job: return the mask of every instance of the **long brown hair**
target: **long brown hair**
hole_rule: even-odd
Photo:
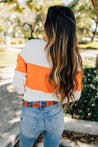
[[[61,105],[66,98],[67,102],[68,104],[71,98],[72,102],[74,99],[74,94],[76,86],[75,75],[76,77],[77,67],[77,58],[81,68],[82,70],[82,61],[81,57],[79,53],[79,49],[77,45],[76,27],[76,23],[75,19],[74,14],[70,8],[62,6],[50,6],[48,10],[47,15],[44,26],[44,30],[47,37],[47,42],[44,50],[45,50],[47,57],[48,60],[50,64],[51,71],[49,74],[49,84],[55,87],[55,93]]]

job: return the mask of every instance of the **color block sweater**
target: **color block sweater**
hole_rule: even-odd
[[[27,101],[58,101],[56,96],[54,94],[54,87],[50,85],[48,81],[48,77],[50,70],[49,63],[48,63],[44,49],[46,43],[44,40],[34,39],[30,39],[23,48],[18,55],[17,60],[17,64],[14,72],[13,83],[14,86],[18,94],[24,94],[23,99],[25,99]],[[76,90],[74,94],[75,96],[75,100],[77,100],[80,98],[81,94],[81,69],[79,65],[78,64],[78,69],[76,75]],[[66,103],[66,101],[65,101],[62,103]]]

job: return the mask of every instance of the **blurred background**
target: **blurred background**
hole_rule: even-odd
[[[65,113],[65,117],[73,118],[79,120],[84,120],[98,122],[98,97],[97,93],[98,87],[98,76],[97,78],[98,72],[98,0],[0,0],[0,132],[1,138],[3,138],[5,143],[5,138],[8,139],[10,132],[17,124],[20,120],[21,108],[21,98],[16,92],[12,84],[12,80],[17,57],[18,54],[24,46],[27,41],[31,39],[43,39],[43,21],[46,15],[49,6],[56,5],[62,5],[67,6],[72,9],[75,15],[77,27],[77,34],[80,51],[81,57],[82,55],[84,73],[83,80],[83,89],[80,100],[74,104],[72,108],[66,106]],[[97,140],[93,139],[93,144]],[[98,137],[97,142],[98,144]]]
[[[5,63],[6,57],[4,61],[1,56],[1,51],[3,55],[2,48],[8,48],[11,44],[11,47],[17,48],[22,47],[26,43],[28,39],[36,39],[34,38],[42,39],[43,37],[43,27],[42,23],[45,17],[48,7],[52,5],[62,5],[70,7],[73,11],[75,15],[76,19],[77,27],[77,32],[79,47],[82,49],[92,49],[97,50],[98,48],[98,21],[97,17],[98,13],[98,1],[96,0],[46,0],[0,0],[0,50],[0,57],[1,57],[0,61],[0,68],[8,66],[15,65],[14,63],[15,63],[13,59],[8,60]],[[88,65],[83,64],[85,68],[87,66],[90,67],[95,67],[95,60],[92,56],[92,60],[91,58],[85,59],[88,64]],[[9,54],[12,52],[8,52],[8,56],[9,58]],[[13,52],[13,56],[17,57],[15,56]]]

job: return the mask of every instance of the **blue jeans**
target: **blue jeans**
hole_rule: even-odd
[[[52,106],[36,108],[26,107],[22,105],[22,110],[20,120],[20,147],[33,147],[31,146],[35,143],[34,142],[43,131],[44,135],[44,147],[58,147],[59,145],[60,139],[62,135],[64,128],[64,115],[62,107],[57,103],[53,105]],[[41,104],[41,101],[40,102]]]

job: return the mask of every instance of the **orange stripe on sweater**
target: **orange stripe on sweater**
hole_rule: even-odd
[[[76,89],[77,91],[81,91],[82,90],[81,87],[82,82],[81,75],[81,71],[77,71],[76,76]]]
[[[27,77],[26,86],[29,88],[36,90],[42,91],[47,93],[54,92],[54,90],[55,90],[53,86],[49,85],[48,78],[48,74],[49,76],[50,69],[46,67],[32,64],[28,63],[27,64]]]
[[[21,72],[26,73],[27,65],[24,60],[21,56],[22,55],[18,54],[17,61],[17,65],[15,69],[16,71],[20,71]]]

